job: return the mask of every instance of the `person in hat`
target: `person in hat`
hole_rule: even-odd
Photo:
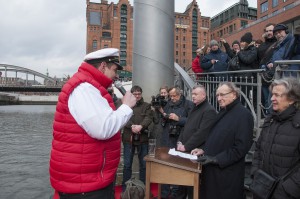
[[[237,55],[238,55],[240,66],[240,70],[250,70],[257,69],[257,49],[254,44],[253,37],[251,32],[247,32],[241,37],[240,41],[241,49]],[[245,73],[244,76],[247,76],[249,77],[253,74],[249,73]]]
[[[87,198],[100,198],[109,199],[113,198],[113,184],[120,159],[121,141],[120,129],[128,122],[133,113],[132,108],[136,103],[136,98],[130,92],[126,92],[122,100],[123,104],[116,110],[111,96],[106,89],[113,84],[113,80],[117,75],[117,70],[123,69],[118,62],[119,54],[119,50],[114,48],[106,48],[87,54],[77,72],[66,82],[61,91],[56,108],[53,126],[53,136],[50,163],[50,181],[53,188],[58,192],[61,199],[66,198],[78,198],[83,195]]]
[[[211,40],[210,45],[211,50],[210,51],[207,55],[205,55],[203,60],[201,60],[201,67],[207,72],[218,72],[227,71],[227,64],[229,60],[229,58],[227,54],[220,50],[219,45],[219,43],[215,40]],[[215,75],[218,76],[223,76],[221,75]]]
[[[289,34],[288,28],[286,25],[282,24],[278,24],[273,28],[273,33],[277,40],[277,42],[274,48],[273,54],[271,59],[267,65],[268,68],[270,69],[274,67],[275,67],[275,61],[282,60],[300,59],[300,50],[296,50],[294,49],[299,49],[298,47],[300,44],[299,38],[294,36],[290,33]],[[298,70],[300,69],[300,65],[298,64],[294,64],[285,69],[290,70]],[[289,73],[283,73],[286,75],[293,75],[293,72]]]
[[[226,52],[230,58],[233,58],[240,50],[240,44],[238,40],[233,41],[232,46],[232,50],[226,40],[224,38],[220,38],[220,40],[223,44]]]

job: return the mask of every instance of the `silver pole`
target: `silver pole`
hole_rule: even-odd
[[[149,102],[152,95],[156,95],[158,92],[160,87],[164,85],[169,86],[174,85],[174,0],[135,0],[134,3],[133,38],[134,36],[133,53],[133,85],[138,85],[142,87],[145,101]]]

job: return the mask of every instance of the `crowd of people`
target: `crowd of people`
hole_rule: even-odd
[[[276,185],[272,198],[277,199],[300,198],[300,81],[292,77],[275,80],[264,84],[268,96],[264,98],[267,103],[272,103],[272,109],[264,121],[261,133],[258,140],[253,140],[254,119],[249,110],[243,106],[240,100],[240,90],[233,82],[225,81],[219,83],[215,96],[220,108],[218,112],[208,101],[205,87],[201,85],[195,85],[192,90],[192,101],[186,99],[179,87],[173,86],[169,88],[165,86],[161,87],[157,96],[153,97],[150,103],[144,101],[142,88],[138,85],[134,85],[124,96],[121,100],[116,98],[111,87],[118,70],[122,70],[122,66],[118,63],[119,51],[113,48],[106,48],[87,54],[77,73],[69,79],[62,89],[57,106],[53,126],[53,137],[50,161],[50,183],[61,199],[85,198],[90,199],[99,198],[110,199],[114,198],[114,188],[117,170],[121,153],[121,141],[123,142],[124,160],[122,191],[126,191],[126,182],[132,177],[132,169],[133,157],[137,152],[139,163],[139,178],[145,184],[146,164],[144,158],[148,152],[148,139],[152,137],[156,138],[158,146],[174,148],[179,151],[196,155],[203,168],[201,175],[200,199],[241,199],[245,198],[244,187],[245,165],[245,157],[253,143],[255,150],[251,174],[254,180],[257,172],[262,171],[277,179],[283,177]],[[217,41],[212,40],[209,45],[197,50],[197,57],[193,64],[193,70],[198,64],[202,71],[228,71],[228,60],[237,56],[240,62],[240,70],[247,70],[265,66],[267,70],[273,70],[275,60],[290,59],[297,57],[299,37],[289,34],[286,26],[279,24],[268,24],[265,29],[265,42],[254,42],[251,33],[247,33],[241,37],[240,41],[234,41],[231,48],[225,40],[221,40],[227,52],[222,52]],[[180,199],[193,198],[193,192],[191,187],[174,185],[163,185],[161,191],[161,198]],[[258,194],[253,198],[261,198]]]
[[[247,32],[238,40],[233,41],[231,47],[224,38],[220,38],[219,42],[215,40],[211,40],[209,45],[210,51],[204,52],[203,50],[207,45],[196,50],[197,55],[192,64],[192,71],[197,74],[198,80],[202,72],[217,72],[236,71],[240,70],[244,73],[237,73],[236,76],[244,78],[240,81],[244,81],[247,76],[248,80],[253,76],[254,80],[256,77],[251,72],[247,72],[247,70],[263,69],[267,71],[262,74],[262,104],[265,110],[266,115],[270,113],[271,98],[270,93],[268,88],[274,79],[275,69],[275,61],[282,60],[300,60],[300,34],[299,27],[294,29],[294,34],[290,33],[287,26],[283,24],[276,24],[270,23],[265,26],[263,35],[262,35],[264,42],[260,38],[254,39],[251,32]],[[300,64],[292,64],[287,68],[283,68],[286,70],[300,70]],[[238,66],[232,66],[230,59],[237,60]],[[226,75],[217,73],[212,76],[224,77]],[[296,75],[292,72],[286,72],[285,75]],[[221,49],[220,46],[224,46],[224,53]]]

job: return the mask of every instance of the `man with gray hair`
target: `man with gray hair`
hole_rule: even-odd
[[[190,152],[195,148],[201,148],[205,142],[215,121],[217,114],[213,106],[209,104],[208,100],[206,98],[206,91],[203,85],[197,85],[193,87],[192,94],[192,100],[195,106],[190,113],[185,124],[184,130],[180,135],[177,144],[177,150],[184,152]],[[189,199],[193,198],[193,187],[180,186],[176,199],[179,198],[185,199],[187,195]]]
[[[181,88],[175,86],[168,89],[170,100],[164,108],[160,110],[163,116],[161,124],[163,126],[162,145],[163,146],[171,148],[175,148],[177,144],[178,138],[182,132],[186,122],[189,112],[193,109],[193,104],[189,99],[188,101],[182,93]],[[177,186],[173,186],[172,191],[169,185],[162,185],[162,189],[161,198],[167,198],[170,196],[172,199],[176,195],[177,191]]]

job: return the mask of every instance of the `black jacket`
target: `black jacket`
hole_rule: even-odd
[[[192,111],[190,113],[185,124],[184,130],[183,131],[180,135],[178,141],[182,142],[182,143],[185,147],[186,151],[190,152],[190,151],[194,149],[202,146],[205,142],[208,136],[216,118],[216,113],[215,108],[211,106],[207,100],[206,100],[199,104],[200,105],[194,107]]]
[[[152,123],[153,119],[153,112],[149,103],[145,102],[144,101],[142,97],[141,101],[140,99],[133,108],[133,114],[132,116],[123,129],[122,140],[125,143],[132,143],[136,145],[137,145],[141,143],[147,143],[148,141],[148,132],[144,130],[148,130],[148,126]],[[131,127],[133,125],[142,125],[143,129],[141,130],[140,139],[139,141],[133,141]]]
[[[245,159],[244,158],[252,144],[254,122],[253,121],[253,117],[249,111],[244,107],[238,99],[236,100],[223,109],[218,113],[216,122],[213,127],[203,149],[205,155],[216,157],[219,165],[205,165],[202,172],[200,198],[211,199],[243,199],[244,189]]]
[[[271,60],[273,52],[273,50],[268,50],[270,46],[274,44],[274,43],[278,40],[274,37],[270,39],[266,39],[264,43],[263,43],[259,46],[257,56],[258,54],[258,60],[259,66],[264,65],[265,65]]]
[[[275,177],[280,177],[287,173],[296,163],[300,161],[300,110],[298,110],[293,106],[287,107],[287,109],[280,113],[273,112],[272,115],[265,119],[260,136],[256,144],[253,162],[251,171],[252,175],[259,168],[271,175]],[[281,199],[300,198],[300,170],[298,167],[298,170],[289,176],[284,182],[280,182],[276,189],[272,198],[275,199]]]

